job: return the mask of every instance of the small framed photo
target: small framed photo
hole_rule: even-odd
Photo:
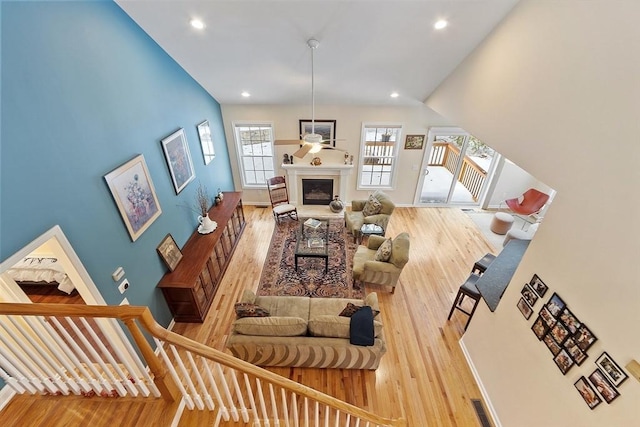
[[[543,282],[537,274],[534,274],[529,284],[530,284],[531,288],[535,291],[538,296],[542,298],[546,293],[548,289],[547,285]]]
[[[588,378],[598,392],[607,403],[610,403],[617,398],[620,394],[618,391],[611,383],[600,369],[596,369]]]
[[[554,317],[558,317],[561,312],[566,306],[565,302],[561,299],[557,293],[554,293],[550,299],[547,303],[546,306],[549,311]]]
[[[617,387],[625,381],[628,377],[627,375],[613,359],[604,351],[598,358],[595,363],[602,371],[607,377],[614,386]]]
[[[548,332],[549,328],[541,317],[538,317],[534,323],[531,328],[534,333],[538,338],[540,340],[542,340],[546,333]]]
[[[525,284],[521,291],[521,293],[523,297],[531,307],[533,307],[539,298],[537,294],[532,290],[528,284]]]
[[[301,119],[299,122],[299,131],[301,139],[304,135],[312,133],[312,127],[315,134],[321,135],[323,140],[321,144],[331,145],[335,147],[336,139],[336,120],[322,120],[314,119],[312,124],[312,119]]]
[[[562,348],[555,340],[552,336],[552,335],[548,333],[544,336],[543,340],[545,344],[550,351],[555,357],[562,349]]]
[[[404,148],[407,149],[422,149],[424,145],[425,137],[425,135],[406,135]]]
[[[215,151],[213,141],[209,124],[209,122],[205,120],[205,121],[197,125],[197,128],[202,150],[203,154],[204,160],[205,165],[208,165],[215,157]]]
[[[562,349],[554,358],[554,361],[564,376],[575,363],[566,350]]]
[[[572,358],[573,358],[576,363],[576,365],[580,366],[588,356],[587,353],[584,352],[578,347],[573,338],[568,338],[563,344]]]
[[[180,261],[182,259],[183,255],[180,250],[176,243],[171,234],[167,234],[158,246],[157,251],[164,263],[166,264],[170,271],[174,271],[174,270]]]
[[[550,333],[556,341],[558,344],[562,344],[567,338],[570,334],[568,330],[562,323],[558,322],[556,322],[552,328],[551,327]]]
[[[546,306],[543,306],[539,312],[539,316],[544,320],[548,327],[553,327],[554,325],[557,321],[556,319],[547,308]]]
[[[165,138],[161,140],[162,146],[169,170],[176,194],[179,194],[186,186],[190,182],[195,179],[195,173],[186,137],[182,128]]]
[[[562,322],[573,335],[578,329],[581,325],[581,323],[573,314],[569,309],[565,307],[561,312],[559,318],[560,322]]]
[[[527,320],[530,318],[533,312],[532,308],[528,305],[524,298],[520,298],[520,299],[517,304],[517,306],[520,311]]]
[[[601,400],[591,385],[584,376],[583,376],[578,379],[574,385],[590,409],[593,409],[601,403]]]
[[[582,351],[586,351],[597,339],[593,333],[586,327],[583,323],[576,332],[573,337],[577,345]]]
[[[112,194],[114,200],[132,241],[136,240],[160,215],[162,211],[148,170],[143,155],[138,155],[104,176],[106,182]]]

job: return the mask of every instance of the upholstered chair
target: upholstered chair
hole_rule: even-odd
[[[408,233],[405,232],[398,235],[395,239],[391,240],[391,251],[387,261],[381,260],[377,261],[376,258],[380,258],[380,254],[376,257],[382,244],[387,240],[383,237],[374,235],[369,237],[367,246],[361,245],[358,247],[354,257],[353,270],[353,280],[364,283],[375,284],[392,287],[392,294],[398,282],[401,273],[409,258],[410,241]]]
[[[377,213],[372,214],[367,204],[371,205],[368,200],[353,200],[351,203],[351,209],[344,212],[345,225],[354,237],[354,241],[357,241],[360,236],[360,231],[363,224],[375,224],[381,226],[383,230],[383,236],[386,231],[390,217],[395,207],[395,205],[386,194],[380,191],[377,191],[369,197],[376,199],[380,206]]]

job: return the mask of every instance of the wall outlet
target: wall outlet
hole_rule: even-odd
[[[127,279],[124,279],[120,284],[118,287],[118,289],[122,295],[129,287],[129,283]]]

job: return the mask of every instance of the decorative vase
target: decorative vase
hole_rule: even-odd
[[[343,202],[340,200],[338,195],[337,194],[331,202],[330,202],[329,206],[332,212],[337,213],[341,212],[343,210],[344,206]]]

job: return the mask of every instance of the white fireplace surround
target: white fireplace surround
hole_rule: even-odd
[[[289,198],[292,204],[298,205],[302,205],[302,179],[334,178],[334,194],[339,195],[343,200],[346,195],[347,180],[346,177],[352,173],[354,165],[333,164],[319,165],[317,166],[301,164],[282,164],[281,166],[287,173],[288,180]]]

